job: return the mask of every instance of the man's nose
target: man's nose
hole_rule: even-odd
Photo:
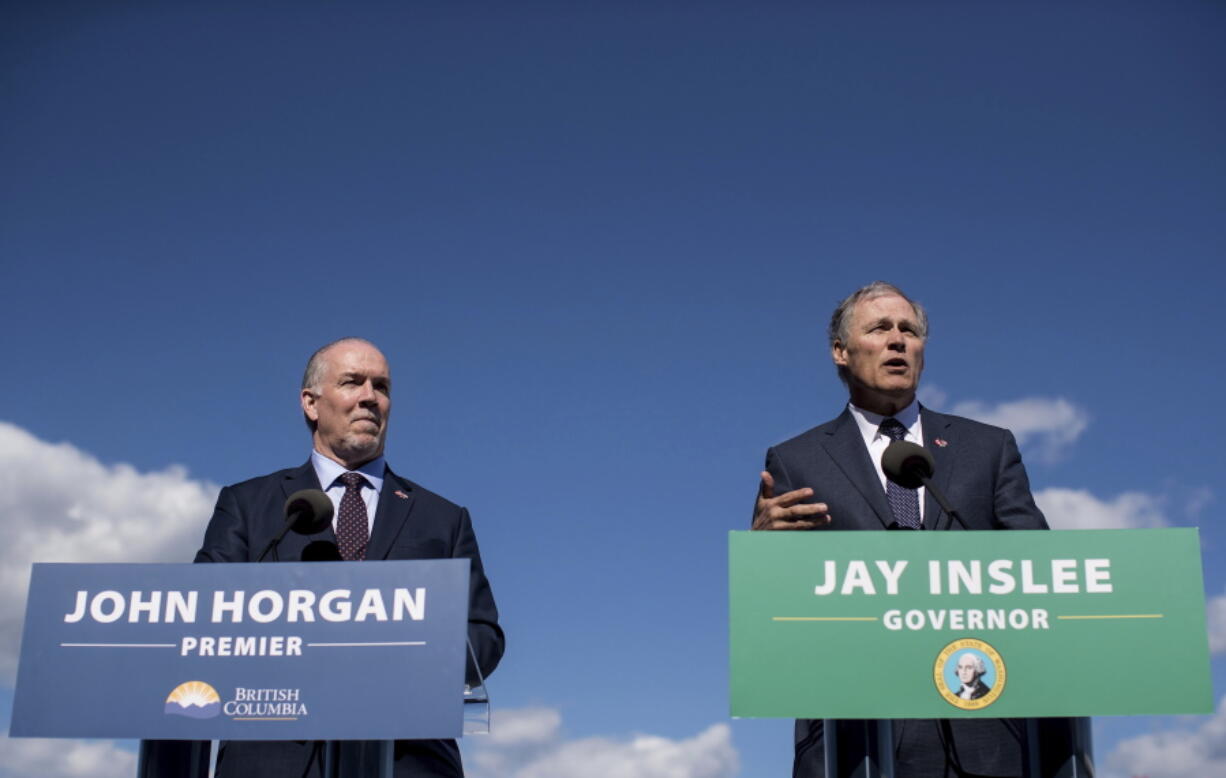
[[[902,330],[898,328],[893,328],[888,332],[887,347],[893,350],[901,351],[905,351],[905,339]]]
[[[366,381],[361,385],[358,400],[360,404],[372,404],[376,402],[376,394],[371,381]]]

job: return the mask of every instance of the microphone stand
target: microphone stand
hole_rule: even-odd
[[[931,477],[920,473],[915,473],[925,488],[929,490],[942,509],[949,517],[946,522],[944,529],[949,530],[952,526],[954,520],[956,520],[963,530],[969,530],[969,528],[959,514],[948,501],[938,487],[936,487]]]

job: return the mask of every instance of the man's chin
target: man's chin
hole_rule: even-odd
[[[894,397],[900,397],[915,393],[919,382],[914,380],[909,376],[894,376],[889,380],[882,382],[881,391]]]
[[[359,462],[364,463],[376,458],[381,452],[383,443],[382,439],[374,436],[355,436],[354,438],[346,439],[343,446],[338,448],[336,453],[348,462]]]

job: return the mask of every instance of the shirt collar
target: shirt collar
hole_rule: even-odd
[[[323,490],[329,489],[340,476],[347,472],[358,472],[364,476],[376,493],[380,493],[385,475],[386,463],[382,455],[352,471],[348,471],[345,467],[316,451],[312,451],[311,462]]]
[[[867,441],[871,441],[880,435],[880,425],[887,418],[895,418],[907,429],[909,438],[918,438],[917,429],[920,413],[920,406],[917,399],[913,399],[912,403],[891,417],[883,416],[860,408],[849,402],[848,407],[860,430],[862,437]]]

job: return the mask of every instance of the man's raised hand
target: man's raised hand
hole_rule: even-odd
[[[829,525],[831,518],[828,513],[828,508],[824,503],[802,504],[801,501],[813,496],[813,489],[805,487],[774,497],[774,479],[768,471],[762,471],[761,476],[761,485],[756,502],[752,530],[810,530]]]

